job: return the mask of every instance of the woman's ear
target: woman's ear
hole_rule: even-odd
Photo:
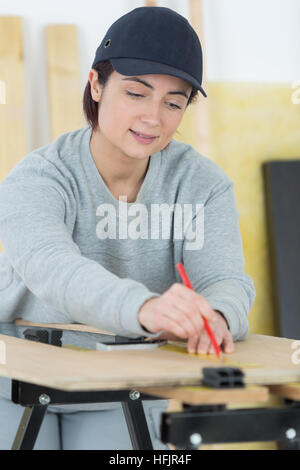
[[[102,88],[98,80],[98,74],[96,70],[92,69],[91,69],[88,76],[91,88],[91,95],[94,101],[99,102],[101,97],[102,89]]]

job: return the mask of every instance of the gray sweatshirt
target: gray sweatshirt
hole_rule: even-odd
[[[143,335],[157,337],[146,332],[138,322],[138,311],[145,301],[166,291],[174,282],[182,282],[175,267],[178,262],[183,263],[195,291],[204,296],[213,308],[223,313],[235,341],[246,339],[248,332],[248,315],[255,299],[255,290],[252,280],[244,271],[244,259],[233,183],[217,164],[197,152],[192,146],[172,139],[167,148],[151,156],[145,178],[134,203],[117,200],[111,193],[98,171],[90,151],[91,127],[87,127],[62,135],[52,143],[33,151],[19,161],[0,185],[0,236],[4,249],[0,256],[0,291],[1,295],[0,328],[11,324],[16,318],[45,323],[82,323],[120,335],[134,338]]]
[[[138,323],[138,310],[147,299],[165,292],[174,282],[181,282],[175,264],[182,261],[195,291],[205,297],[213,308],[221,311],[227,319],[234,340],[246,339],[248,329],[248,315],[255,297],[254,285],[250,277],[244,273],[244,260],[233,183],[216,163],[201,155],[191,146],[172,139],[167,149],[152,155],[145,178],[135,204],[117,200],[110,192],[97,169],[90,151],[91,127],[86,127],[63,135],[53,142],[32,152],[19,161],[0,185],[0,236],[4,249],[0,256],[1,322],[12,322],[16,317],[37,322],[76,322],[86,324],[118,334],[130,337],[145,335],[145,330]],[[180,218],[174,216],[175,211],[168,210],[174,203],[182,212],[182,226],[190,221],[189,240],[180,238]],[[155,223],[157,210],[163,203],[167,209],[160,219],[160,227]],[[184,217],[184,205],[192,215]],[[198,241],[192,241],[192,233],[197,233]],[[146,218],[151,222],[146,231]],[[168,212],[170,221],[169,226],[166,222]]]

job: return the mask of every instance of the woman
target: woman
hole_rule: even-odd
[[[213,353],[213,348],[203,326],[203,315],[209,320],[217,340],[226,353],[234,350],[234,341],[246,339],[248,331],[248,315],[255,297],[253,282],[244,271],[244,261],[233,184],[221,168],[190,146],[172,139],[188,105],[194,101],[199,90],[206,97],[202,85],[202,53],[199,39],[187,20],[172,10],[162,7],[141,7],[121,17],[111,26],[97,50],[84,96],[84,110],[89,126],[60,136],[56,141],[31,153],[17,164],[0,186],[0,236],[4,249],[0,259],[2,300],[0,317],[2,333],[22,337],[22,329],[12,325],[15,318],[39,322],[80,322],[127,337],[145,336],[187,340],[188,352]],[[90,449],[130,449],[131,445],[120,403],[50,407],[35,448]],[[11,404],[9,382],[2,379],[2,401],[0,405],[0,421],[8,424],[0,433],[0,447],[9,449],[23,408]],[[160,413],[167,409],[168,400],[143,402],[154,449],[169,448],[159,440]],[[94,335],[64,333],[63,340],[93,348],[98,338]],[[184,264],[195,291],[182,286],[175,266],[181,260]]]

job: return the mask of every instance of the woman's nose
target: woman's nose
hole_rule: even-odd
[[[148,123],[149,125],[154,126],[159,125],[160,123],[161,118],[160,113],[160,106],[157,104],[151,104],[153,105],[148,105],[144,111],[142,118],[142,122]]]

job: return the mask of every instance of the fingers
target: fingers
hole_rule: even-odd
[[[186,302],[187,311],[197,310],[198,316],[202,315],[208,319],[206,320],[212,321],[215,317],[215,312],[212,308],[209,303],[204,297],[180,283],[174,283],[169,290],[169,291],[173,297],[175,295],[176,298]]]
[[[210,344],[211,346],[211,341],[206,331],[204,331],[200,337],[199,340],[198,344],[197,349],[198,354],[207,354],[209,350]]]
[[[209,350],[211,343],[211,341],[206,331],[203,331],[200,336],[194,336],[189,338],[188,341],[187,345],[187,349],[189,353],[203,354],[207,354]]]
[[[205,329],[200,336],[194,336],[188,339],[187,347],[188,353],[203,354],[215,354],[215,350],[207,333]],[[214,334],[217,344],[223,346],[223,351],[226,353],[230,353],[234,352],[234,344],[233,339],[231,334],[228,330],[222,333],[215,332]]]
[[[193,336],[188,338],[187,349],[189,353],[195,353],[197,352],[198,340],[198,336]]]
[[[211,321],[213,318],[217,318],[217,314],[210,306],[206,299],[187,287],[179,283],[175,283],[161,296],[149,299],[141,307],[138,314],[138,319],[141,325],[147,330],[154,333],[163,330],[169,332],[178,337],[183,339],[190,338],[200,338],[205,330],[203,318],[205,317]],[[193,349],[197,348],[196,339],[191,342]]]
[[[225,353],[230,353],[234,352],[234,344],[233,339],[231,334],[227,329],[227,333],[226,331],[223,341],[223,349]]]
[[[204,327],[204,323],[203,319],[196,306],[187,301],[181,297],[176,299],[176,304],[173,300],[171,304],[174,312],[176,312],[178,321],[180,320],[181,326],[185,327],[189,334],[189,336],[200,334]]]
[[[215,312],[205,298],[201,296],[197,293],[183,285],[179,283],[174,283],[168,291],[163,296],[167,307],[164,312],[164,316],[177,322],[186,333],[185,338],[198,337],[200,336],[204,329],[204,325],[203,316],[211,320],[216,318]]]
[[[166,316],[161,317],[160,324],[160,329],[162,329],[173,334],[177,337],[184,339],[186,339],[188,336],[186,329],[179,324],[174,317],[175,316],[168,316],[164,315]]]
[[[223,340],[223,336],[221,335],[215,334],[216,341],[219,346],[221,346]],[[208,351],[209,354],[215,354],[216,352],[212,343],[210,342],[209,348]]]

